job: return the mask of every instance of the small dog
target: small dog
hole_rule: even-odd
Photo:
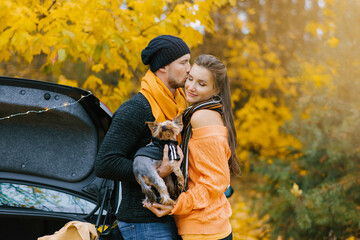
[[[152,142],[145,147],[139,149],[135,155],[135,158],[133,164],[133,170],[137,181],[140,185],[146,197],[143,202],[144,203],[148,202],[152,203],[156,202],[156,195],[152,188],[153,187],[157,190],[160,195],[160,203],[166,205],[173,205],[175,201],[171,198],[176,198],[177,196],[174,183],[171,174],[163,179],[158,175],[157,169],[161,164],[163,157],[163,149],[166,143],[169,147],[169,155],[170,165],[177,179],[178,190],[181,191],[184,189],[184,178],[180,169],[175,162],[175,160],[179,160],[180,158],[176,151],[177,142],[176,137],[181,131],[183,127],[182,120],[182,115],[179,115],[171,121],[168,120],[161,123],[153,122],[146,122],[152,133]]]

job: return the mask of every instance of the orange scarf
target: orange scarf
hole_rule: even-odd
[[[186,106],[185,93],[179,88],[177,89],[174,96],[171,92],[158,77],[154,75],[152,71],[148,70],[146,74],[142,79],[140,92],[144,95],[150,104],[152,111],[154,117],[157,122],[162,122],[166,120],[171,120],[175,117],[180,114],[185,110]]]

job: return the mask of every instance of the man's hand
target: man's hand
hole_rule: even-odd
[[[173,170],[170,164],[168,153],[169,153],[169,149],[168,145],[165,145],[164,148],[163,155],[163,159],[161,164],[157,169],[157,171],[160,177],[163,178],[169,175],[173,172]],[[178,167],[180,167],[184,156],[182,151],[180,147],[178,145],[177,147],[177,151],[180,157],[180,160],[178,161],[175,160],[174,163],[178,165]]]
[[[147,202],[143,204],[143,207],[147,208],[154,213],[157,217],[161,217],[169,214],[174,207],[175,206],[169,205],[164,205],[156,203],[154,203],[152,204]]]

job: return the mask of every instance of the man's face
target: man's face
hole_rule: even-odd
[[[171,88],[175,89],[180,87],[184,87],[185,82],[187,78],[191,68],[190,62],[190,54],[187,54],[177,59],[165,67],[167,69],[168,77],[168,84]]]

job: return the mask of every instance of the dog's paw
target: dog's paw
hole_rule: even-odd
[[[185,188],[184,183],[178,182],[177,186],[179,191],[182,192],[186,189]]]
[[[175,203],[175,201],[170,198],[162,198],[161,200],[161,204],[166,205],[174,205]]]
[[[146,197],[142,202],[143,205],[151,205],[152,203],[153,202],[149,201],[150,200]]]

